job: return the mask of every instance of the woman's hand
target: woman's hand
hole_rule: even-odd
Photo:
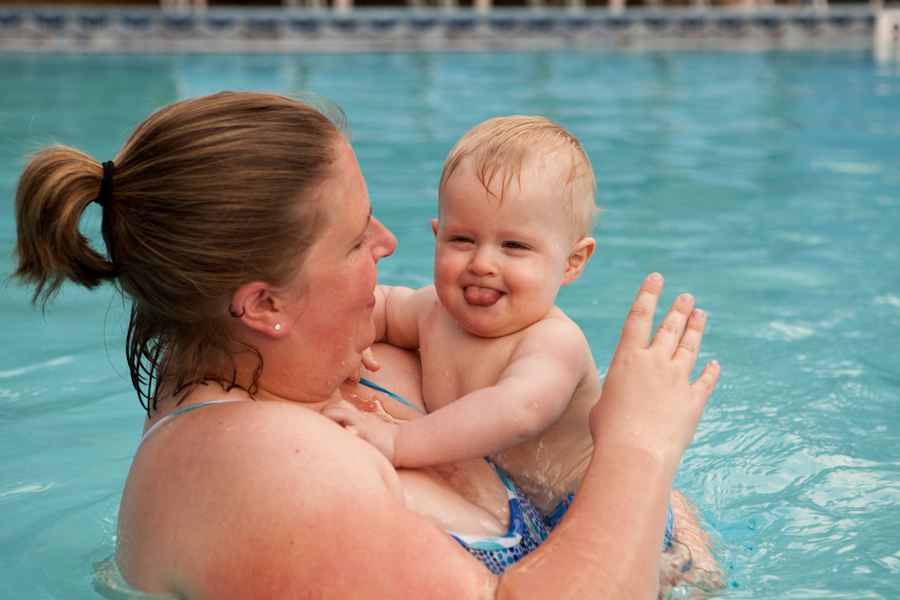
[[[663,277],[655,272],[645,280],[626,320],[620,340],[605,380],[601,398],[592,411],[590,425],[595,441],[602,436],[626,436],[631,439],[621,441],[635,443],[649,449],[657,449],[675,460],[675,466],[690,443],[708,399],[720,374],[720,367],[716,361],[707,364],[700,376],[691,384],[689,377],[697,357],[706,321],[705,312],[694,308],[694,298],[689,294],[682,294],[675,302],[650,341],[654,313],[663,284]]]
[[[680,295],[650,342],[654,312],[664,282],[659,274],[652,274],[645,280],[627,318],[600,397],[590,414],[590,424],[595,443],[591,461],[566,517],[539,548],[506,571],[498,589],[498,598],[656,598],[659,586],[660,553],[672,483],[680,458],[691,440],[705,405],[719,375],[718,363],[709,363],[695,382],[688,380],[699,349],[705,322],[704,312],[693,310],[694,300],[690,295]]]
[[[371,413],[361,411],[345,400],[343,400],[323,407],[321,414],[341,425],[349,432],[364,440],[373,446],[380,452],[393,464],[395,452],[395,438],[399,431],[398,425],[389,423]]]

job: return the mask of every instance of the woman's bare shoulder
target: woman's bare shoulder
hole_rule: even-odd
[[[376,450],[315,412],[279,402],[236,402],[190,411],[158,430],[137,455],[121,503],[117,561],[127,581],[143,590],[180,594],[188,598],[277,597],[310,589],[332,589],[335,596],[352,597],[374,581],[387,585],[385,577],[369,571],[398,569],[398,578],[422,565],[421,547],[430,545],[447,552],[441,556],[467,564],[447,535],[403,506],[402,488],[394,470]],[[478,576],[478,569],[468,565],[470,574]],[[410,536],[425,543],[408,543]],[[389,560],[379,558],[398,552]]]
[[[234,551],[248,544],[259,547],[252,553],[241,551],[235,555],[265,565],[272,557],[262,558],[281,546],[274,537],[294,527],[304,529],[332,512],[344,512],[356,491],[365,490],[368,497],[383,496],[383,501],[396,501],[399,490],[392,490],[390,465],[375,451],[317,413],[283,403],[243,401],[203,407],[178,415],[148,437],[135,457],[122,498],[117,554],[130,557],[120,566],[127,581],[153,591],[187,592],[197,573],[228,562],[216,553]],[[176,589],[158,589],[162,581],[180,581]]]

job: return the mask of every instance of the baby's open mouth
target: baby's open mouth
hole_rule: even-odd
[[[464,288],[464,297],[467,303],[474,306],[491,306],[495,304],[500,300],[502,293],[496,290],[471,285]]]

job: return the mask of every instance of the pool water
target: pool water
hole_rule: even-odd
[[[644,276],[655,269],[666,275],[665,305],[687,290],[710,315],[701,361],[718,359],[724,371],[675,484],[697,503],[723,539],[731,578],[730,599],[896,598],[900,572],[900,210],[900,65],[876,63],[870,50],[754,53],[566,53],[146,56],[0,55],[0,248],[14,246],[13,194],[24,154],[53,140],[78,147],[100,160],[110,160],[136,124],[161,104],[222,89],[313,91],[339,102],[348,115],[376,214],[400,239],[395,256],[380,263],[381,282],[416,287],[430,283],[436,187],[443,159],[458,137],[482,119],[505,114],[541,114],[558,121],[582,140],[593,162],[604,212],[596,231],[598,249],[582,278],[561,292],[558,303],[587,333],[601,374],[610,360],[627,307]],[[29,306],[29,291],[8,284],[0,296],[0,596],[21,599],[97,599],[92,567],[113,553],[117,505],[144,416],[126,377],[122,303],[108,287],[92,293],[68,286],[45,314]],[[83,230],[96,236],[99,213],[91,206]],[[0,272],[5,278],[14,266],[4,252]]]

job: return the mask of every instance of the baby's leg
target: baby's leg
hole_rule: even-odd
[[[724,588],[724,578],[721,568],[710,550],[711,541],[708,535],[702,529],[697,515],[698,511],[691,501],[673,489],[670,500],[674,516],[675,532],[670,549],[661,557],[660,596],[665,598],[674,586],[691,585],[691,598],[704,597],[703,590],[716,590]],[[690,563],[690,568],[683,570]]]

